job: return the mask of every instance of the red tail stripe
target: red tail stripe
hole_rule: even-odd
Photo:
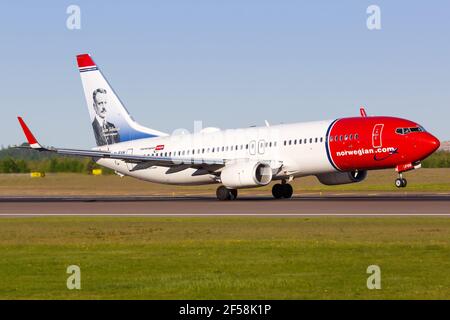
[[[80,54],[82,55],[77,55],[77,59],[78,67],[81,68],[86,67],[95,66],[95,64],[89,55],[90,54]]]

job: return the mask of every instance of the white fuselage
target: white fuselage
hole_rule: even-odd
[[[269,163],[274,171],[273,180],[332,172],[336,172],[327,157],[326,145],[327,141],[326,136],[328,130],[333,121],[320,121],[240,129],[221,130],[214,128],[206,128],[197,133],[148,138],[114,144],[95,148],[97,150],[108,150],[115,153],[167,157],[175,159],[179,158],[200,159],[224,159],[228,161],[239,161],[239,159],[250,159]],[[121,160],[105,159],[99,159],[99,164],[112,169],[121,174],[153,182],[167,184],[189,184],[187,185],[218,183],[217,175],[208,173],[200,174],[197,168],[184,168],[180,166],[179,170],[171,170],[167,167],[155,166],[135,171],[131,171],[134,165]]]

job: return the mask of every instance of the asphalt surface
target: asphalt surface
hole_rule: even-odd
[[[64,215],[83,216],[264,216],[384,216],[450,216],[450,194],[407,194],[367,195],[348,195],[309,196],[299,196],[285,200],[275,200],[269,197],[242,197],[234,201],[219,201],[212,197],[156,197],[150,196],[120,197],[0,197],[0,217],[66,216]]]

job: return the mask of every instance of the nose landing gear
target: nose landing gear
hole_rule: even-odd
[[[404,177],[403,179],[402,173],[399,173],[399,179],[398,177],[395,181],[395,186],[398,188],[403,188],[407,186],[407,181]]]

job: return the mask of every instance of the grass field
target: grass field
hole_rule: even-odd
[[[450,220],[441,218],[303,218],[186,218],[182,219],[168,218],[147,219],[139,218],[34,218],[30,219],[1,219],[0,224],[0,299],[41,298],[82,299],[118,298],[159,299],[378,299],[450,299]],[[66,285],[66,267],[73,264],[81,267],[81,290],[67,290]],[[368,290],[366,268],[373,263],[381,267],[382,290]]]
[[[115,175],[99,176],[92,176],[81,174],[59,174],[49,174],[44,178],[30,178],[28,174],[0,174],[0,196],[13,195],[140,195],[214,195],[217,185],[199,186],[192,187],[188,186],[175,186],[155,184],[127,177],[121,178]],[[314,192],[344,192],[367,191],[414,192],[420,191],[431,192],[450,192],[450,168],[434,169],[423,169],[406,173],[405,175],[408,180],[407,188],[397,189],[393,184],[396,174],[393,170],[370,171],[366,180],[360,183],[334,186],[325,186],[319,183],[315,177],[307,177],[298,179],[293,182],[295,193]],[[239,194],[265,194],[270,195],[271,185],[263,188],[241,190]]]
[[[0,299],[117,299],[359,299],[450,299],[450,218],[432,218],[230,218],[89,218],[62,217],[58,218],[0,218]],[[0,196],[25,195],[214,195],[216,186],[186,187],[165,186],[117,176],[92,176],[77,174],[56,174],[32,180],[28,175],[0,175]],[[393,187],[394,172],[390,170],[370,172],[367,180],[361,183],[331,187],[321,186],[313,176],[294,181],[295,193],[372,192],[450,192],[450,169],[422,169],[407,173],[408,188],[399,190]],[[381,266],[382,290],[368,290],[366,268],[373,264]],[[73,264],[81,266],[81,290],[68,290],[66,268]],[[240,194],[271,194],[269,187],[243,191]]]

